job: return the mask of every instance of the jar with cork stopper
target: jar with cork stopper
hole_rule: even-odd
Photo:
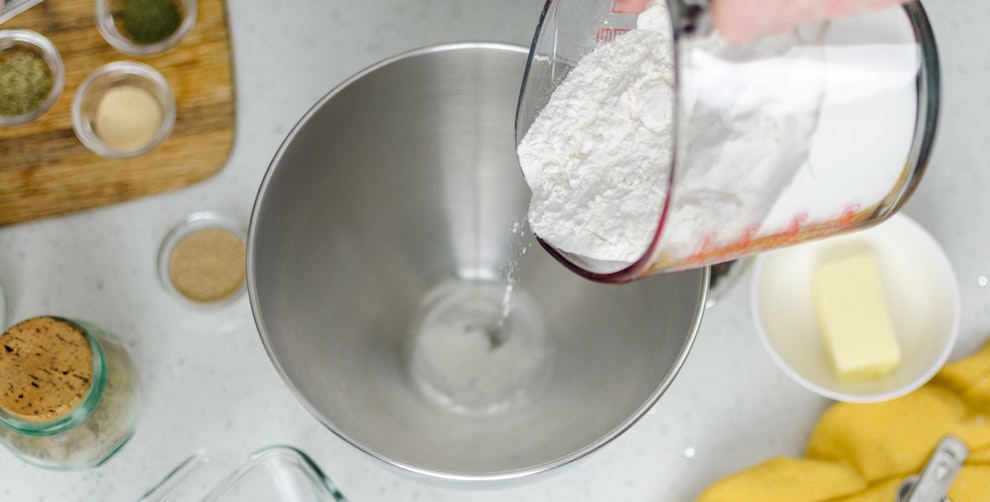
[[[51,316],[28,318],[0,334],[0,380],[7,384],[0,387],[0,443],[28,463],[52,469],[79,469],[100,465],[112,456],[132,435],[139,408],[139,381],[134,363],[121,343],[110,334],[86,322]]]

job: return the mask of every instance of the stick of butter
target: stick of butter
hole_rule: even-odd
[[[894,370],[900,362],[900,351],[881,286],[876,261],[872,254],[864,253],[824,265],[815,272],[813,283],[813,296],[820,330],[826,350],[837,378],[841,381],[856,381],[879,378],[885,376]]]

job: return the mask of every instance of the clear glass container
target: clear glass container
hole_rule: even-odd
[[[143,44],[134,40],[129,36],[125,27],[124,14],[124,5],[129,0],[96,0],[96,22],[98,30],[106,41],[112,46],[124,54],[137,57],[147,57],[163,53],[177,46],[192,29],[195,24],[197,16],[197,0],[175,0],[181,20],[177,29],[170,35],[158,42],[147,44]]]
[[[102,464],[124,445],[132,436],[140,405],[140,381],[133,361],[120,341],[109,333],[85,322],[50,316],[51,320],[66,325],[82,334],[88,344],[92,360],[91,380],[84,397],[70,410],[43,421],[0,407],[0,442],[24,461],[41,467],[66,470],[93,467]],[[18,324],[20,325],[43,318],[33,318]],[[0,343],[9,343],[0,336]]]
[[[282,502],[342,502],[346,500],[343,495],[312,459],[298,449],[280,445],[265,448],[244,459],[229,453],[206,450],[200,450],[182,462],[159,483],[141,498],[141,502],[189,502],[193,501]]]
[[[214,253],[209,257],[205,248],[196,253],[203,261],[198,269],[201,277],[211,279],[210,284],[200,281],[196,284],[188,284],[188,279],[182,280],[182,284],[177,284],[173,268],[176,249],[191,236],[207,230],[220,230],[236,237],[243,244],[246,240],[246,233],[243,226],[235,220],[222,214],[210,211],[197,211],[186,216],[166,235],[159,249],[157,263],[159,278],[166,291],[182,303],[195,309],[205,311],[225,308],[236,303],[245,296],[246,286],[246,263],[242,263],[243,275],[236,277],[227,272],[228,258],[221,259]],[[190,294],[190,289],[200,290],[207,286],[213,292],[201,300]],[[221,290],[216,288],[224,284],[228,284]],[[235,284],[232,279],[239,279],[239,283]],[[224,271],[217,268],[223,267]],[[199,291],[201,296],[204,291]]]
[[[0,114],[0,126],[14,126],[29,123],[41,117],[57,102],[63,90],[65,78],[63,62],[57,49],[48,38],[35,32],[22,29],[10,29],[8,30],[0,30],[0,58],[11,52],[23,50],[40,56],[46,63],[50,78],[50,88],[46,96],[36,107],[25,113],[17,115],[6,115]]]
[[[524,172],[523,142],[563,84],[581,72],[571,72],[593,58],[615,61],[614,86],[629,85],[634,91],[622,96],[653,116],[667,114],[661,127],[644,122],[629,138],[614,139],[611,150],[599,150],[554,128],[542,149],[562,148],[580,168],[581,155],[612,155],[617,163],[649,162],[661,166],[650,178],[635,180],[656,187],[656,201],[642,227],[635,230],[635,252],[622,258],[592,256],[547,240],[533,224],[542,245],[568,268],[592,280],[621,283],[653,274],[717,264],[771,249],[872,226],[896,212],[906,201],[923,175],[935,133],[940,97],[939,65],[933,34],[922,6],[914,2],[855,17],[810,24],[744,44],[732,45],[710,30],[706,1],[670,0],[661,4],[663,15],[624,12],[620,0],[547,0],[530,53],[516,117],[516,136]],[[625,37],[642,37],[649,29],[658,32],[643,43],[668,44],[672,76],[668,89],[653,87],[638,90],[618,77],[624,69],[617,42]],[[626,110],[618,105],[615,110],[600,106],[588,129],[620,123]],[[659,143],[669,145],[670,155],[636,156]],[[630,227],[622,215],[603,219],[625,231]],[[562,163],[563,175],[573,180],[574,166]],[[612,139],[603,131],[601,145]],[[650,142],[631,141],[651,135]]]
[[[72,108],[72,119],[74,132],[80,141],[93,152],[108,158],[130,158],[148,153],[168,137],[173,127],[176,117],[176,107],[173,94],[167,82],[159,72],[149,66],[137,62],[121,61],[107,64],[101,67],[88,76],[77,89]],[[145,140],[133,146],[120,148],[101,138],[97,124],[101,102],[110,90],[124,86],[130,86],[146,91],[158,105],[160,112],[156,131]],[[126,119],[133,121],[133,116]]]

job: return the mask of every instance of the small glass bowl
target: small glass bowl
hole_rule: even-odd
[[[177,289],[171,277],[171,260],[174,252],[179,244],[183,242],[186,238],[199,231],[212,229],[225,230],[236,236],[246,245],[246,233],[242,226],[234,220],[221,214],[209,211],[199,211],[188,215],[169,232],[163,241],[158,254],[158,272],[160,280],[166,290],[180,301],[188,306],[205,310],[211,310],[225,307],[233,304],[243,297],[246,290],[246,263],[245,267],[245,276],[239,288],[227,296],[213,302],[198,301],[187,296]]]
[[[0,30],[0,54],[10,50],[25,50],[36,54],[43,58],[47,65],[51,79],[51,87],[45,99],[34,109],[24,114],[12,116],[0,115],[0,126],[14,126],[24,124],[36,120],[47,112],[61,96],[65,79],[64,66],[59,52],[49,39],[35,32],[22,29],[11,29],[9,30]]]
[[[170,134],[176,118],[176,108],[174,97],[168,84],[159,72],[148,66],[137,62],[122,61],[105,64],[86,78],[77,90],[72,108],[72,121],[75,134],[84,145],[92,151],[107,158],[128,158],[144,154],[152,150]],[[161,109],[161,122],[159,131],[149,142],[140,147],[128,150],[119,150],[115,149],[102,140],[94,129],[97,109],[102,98],[108,90],[123,85],[135,86],[150,92],[156,99]]]
[[[173,34],[159,42],[151,44],[141,44],[128,37],[124,28],[123,13],[124,3],[128,0],[96,0],[96,22],[98,30],[106,41],[112,46],[124,54],[139,57],[146,57],[163,53],[178,45],[181,41],[191,30],[195,23],[197,15],[197,0],[176,0],[181,12],[182,19],[180,25]]]

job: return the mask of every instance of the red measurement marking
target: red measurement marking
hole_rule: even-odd
[[[854,204],[846,207],[839,218],[819,223],[809,223],[807,214],[797,215],[787,226],[777,233],[756,237],[756,227],[748,228],[739,239],[728,245],[715,245],[714,234],[704,235],[700,248],[695,253],[683,258],[678,258],[660,253],[644,275],[662,271],[668,272],[682,270],[717,261],[724,261],[742,256],[829,236],[853,229],[856,224],[868,219],[871,210],[864,213],[860,205]]]
[[[808,218],[808,214],[800,214],[793,219],[787,229],[783,234],[787,236],[794,236],[798,234],[801,230]]]
[[[702,241],[701,248],[701,253],[709,252],[713,249],[717,236],[716,232],[710,232],[704,236]]]
[[[600,27],[596,34],[596,43],[609,42],[613,40],[623,33],[627,32],[630,29],[622,28],[610,28]]]
[[[860,208],[860,204],[854,204],[847,207],[840,218],[840,222],[846,225],[851,224],[855,220]]]
[[[689,256],[686,260],[687,262],[692,263],[700,264],[704,262],[708,256],[710,256],[714,249],[714,244],[718,234],[711,232],[702,237],[702,240],[699,248],[697,252]]]
[[[747,227],[739,240],[738,245],[744,248],[748,246],[751,243],[759,229],[759,225],[752,225]]]

